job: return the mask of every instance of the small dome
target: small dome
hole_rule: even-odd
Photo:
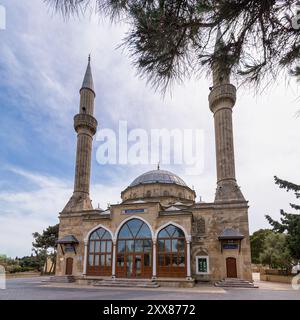
[[[187,187],[186,183],[179,177],[173,173],[165,170],[154,170],[145,173],[136,178],[130,185],[130,187],[136,186],[140,184],[163,183],[174,184],[175,184]]]

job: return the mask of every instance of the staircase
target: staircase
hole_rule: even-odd
[[[156,281],[152,280],[144,279],[102,279],[104,280],[95,281],[93,285],[97,287],[99,286],[104,287],[127,287],[146,288],[157,288],[160,286],[159,285]]]
[[[69,275],[66,275],[62,276],[53,276],[49,278],[51,279],[44,281],[46,282],[63,283],[70,283],[75,282],[75,280],[74,276]]]
[[[230,288],[258,288],[258,286],[256,285],[251,281],[235,278],[226,278],[222,280],[215,283],[216,288],[217,287]]]

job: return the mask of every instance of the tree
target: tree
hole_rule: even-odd
[[[286,270],[287,272],[291,270],[292,266],[292,258],[288,249],[286,245],[286,239],[287,235],[282,233],[272,233],[272,232],[266,236],[263,247],[263,251],[260,254],[259,258],[262,264],[270,266],[271,268],[280,269]]]
[[[46,271],[47,269],[47,259],[49,256],[52,261],[52,267],[54,270],[56,255],[56,242],[58,238],[59,224],[53,226],[49,226],[46,230],[43,230],[42,234],[41,234],[37,232],[33,233],[34,242],[32,243],[33,247],[33,250],[38,258],[40,267],[39,266],[40,271],[42,271],[44,266],[46,266]]]
[[[265,244],[265,240],[268,235],[272,233],[273,233],[273,231],[269,229],[261,229],[257,231],[256,231],[250,236],[251,254],[252,263],[260,263],[260,254],[263,252]]]
[[[299,76],[300,72],[299,62],[300,58],[299,8],[297,0],[171,0],[43,0],[66,17],[76,14],[83,14],[89,9],[96,9],[97,13],[107,15],[114,21],[124,21],[129,24],[130,29],[123,43],[129,50],[132,59],[142,77],[146,77],[155,87],[161,87],[165,89],[168,84],[174,80],[182,81],[186,77],[198,74],[208,69],[216,59],[222,59],[243,81],[260,84],[263,78],[268,75],[274,78],[281,72]],[[216,31],[221,26],[223,37],[226,41],[226,46],[214,53],[214,47]]]
[[[265,216],[273,228],[274,231],[288,234],[286,239],[288,247],[292,256],[296,261],[300,261],[300,215],[293,213],[287,213],[283,210],[280,211],[281,217],[280,222],[272,219],[269,215]],[[300,185],[295,184],[284,180],[282,180],[275,176],[275,183],[281,188],[285,189],[287,192],[292,191],[294,192],[297,199],[300,199]],[[300,210],[300,206],[296,204],[291,203],[290,206],[297,211]]]

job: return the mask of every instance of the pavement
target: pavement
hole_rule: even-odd
[[[287,284],[266,282],[257,280],[255,283],[259,285],[259,289],[250,289],[218,288],[211,285],[198,285],[193,288],[169,288],[165,287],[155,288],[118,288],[96,287],[78,285],[73,283],[69,284],[57,284],[44,282],[49,277],[35,277],[33,278],[25,278],[7,279],[6,284],[6,289],[0,290],[0,300],[300,300],[300,290],[293,290],[291,285]]]

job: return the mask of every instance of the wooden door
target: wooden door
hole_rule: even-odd
[[[229,258],[227,258],[226,261],[227,277],[230,278],[237,278],[237,272],[236,259],[231,257]]]
[[[70,257],[66,259],[66,275],[72,275],[73,267],[73,258],[70,258]]]

